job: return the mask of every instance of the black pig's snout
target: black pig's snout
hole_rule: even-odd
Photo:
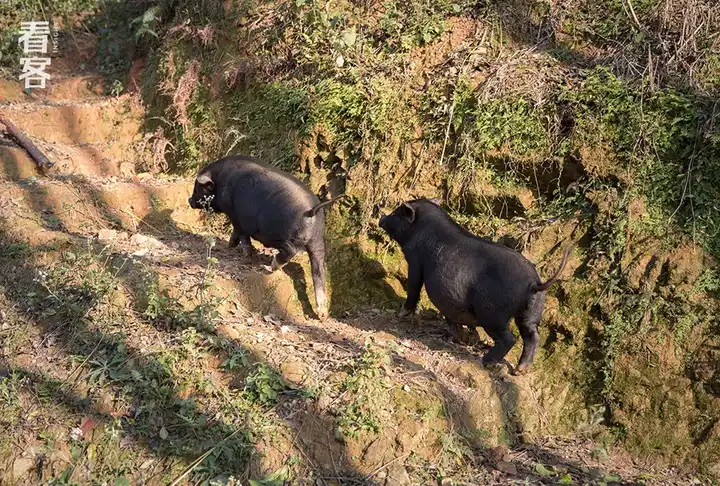
[[[190,197],[189,199],[188,197],[188,202],[191,208],[196,209],[198,209],[197,208],[192,197]]]
[[[387,220],[387,215],[381,215],[379,222],[379,226],[384,229],[385,229],[385,224]]]

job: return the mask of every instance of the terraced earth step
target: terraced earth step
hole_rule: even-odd
[[[76,75],[65,75],[53,74],[51,80],[46,89],[34,89],[26,92],[23,83],[13,79],[0,79],[0,103],[7,102],[73,104],[84,105],[96,102],[102,102],[110,99],[104,93],[104,79],[98,74]]]
[[[14,96],[14,101],[7,101],[7,93],[21,88],[20,83],[4,80],[0,84],[0,103],[0,112],[33,142],[55,165],[48,173],[53,175],[120,176],[133,176],[138,159],[138,151],[144,136],[141,130],[143,110],[138,99],[128,96],[110,98],[94,94],[84,95],[82,81],[87,83],[92,76],[69,78],[54,86],[56,92],[60,89],[60,94],[53,95],[49,93]],[[0,131],[0,176],[7,180],[17,180],[39,174],[36,164],[12,137]],[[63,92],[72,94],[65,96]]]
[[[135,172],[135,151],[126,144],[111,143],[101,144],[66,144],[46,141],[38,138],[30,137],[32,141],[55,166],[49,169],[43,169],[43,174],[52,175],[118,176],[132,176]],[[41,175],[35,162],[24,149],[11,139],[0,137],[0,178],[17,181],[22,179]]]
[[[26,103],[7,103],[0,106],[0,112],[29,137],[42,139],[50,142],[63,143],[69,145],[76,144],[119,143],[130,144],[139,140],[142,116],[142,108],[135,99],[128,97],[103,101],[102,103],[78,106],[72,105],[53,105]]]
[[[190,208],[187,202],[191,185],[183,178],[155,178],[142,174],[131,178],[109,177],[90,177],[74,175],[43,176],[0,182],[0,200],[5,209],[12,209],[4,215],[13,226],[21,226],[31,232],[35,226],[50,229],[56,229],[75,234],[91,235],[104,228],[112,228],[134,232],[141,230],[153,233],[171,234],[180,231],[178,227],[200,227],[201,213]]]

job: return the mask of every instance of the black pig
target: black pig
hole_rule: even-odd
[[[456,332],[462,324],[472,329],[480,325],[494,341],[494,345],[483,358],[483,365],[501,361],[517,341],[509,328],[510,317],[514,318],[523,340],[523,351],[515,373],[522,373],[530,367],[539,343],[537,328],[541,319],[547,288],[554,283],[565,265],[572,246],[566,247],[560,267],[553,277],[542,283],[533,264],[519,253],[507,247],[473,235],[458,224],[436,203],[426,199],[418,199],[404,203],[390,214],[380,217],[380,227],[401,246],[408,264],[407,299],[399,316],[407,316],[416,310],[421,290],[424,284],[429,298]]]
[[[214,211],[228,216],[233,226],[233,231],[228,244],[232,248],[240,244],[245,253],[253,253],[250,238],[257,240],[266,247],[277,249],[278,253],[273,258],[270,271],[274,272],[289,262],[298,251],[307,250],[310,260],[318,317],[325,319],[328,314],[327,300],[325,290],[325,268],[324,213],[321,209],[344,195],[322,202],[299,180],[286,172],[248,157],[240,156],[230,156],[218,160],[207,165],[198,172],[193,193],[188,202],[193,209],[210,208]]]

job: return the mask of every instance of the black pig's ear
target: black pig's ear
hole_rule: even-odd
[[[197,183],[211,190],[215,189],[214,188],[214,183],[211,178],[209,174],[205,173],[206,174],[201,174],[197,179]]]
[[[415,219],[415,209],[407,203],[403,203],[402,206],[403,211],[406,217],[409,219],[410,223],[413,223]]]

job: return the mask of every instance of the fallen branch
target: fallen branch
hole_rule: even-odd
[[[642,31],[644,30],[642,25],[639,21],[637,16],[634,10],[631,0],[627,0],[627,4],[629,8],[629,10],[632,16],[632,18],[637,26],[640,32],[644,32]]]
[[[388,468],[392,464],[405,459],[410,456],[411,452],[395,458],[388,462],[382,465],[376,469],[366,477],[364,482],[362,484],[364,485],[369,483],[370,479],[384,469]]]
[[[39,169],[46,168],[48,169],[54,166],[54,163],[49,160],[35,145],[31,140],[27,137],[11,122],[0,113],[0,122],[6,126],[8,131],[30,155],[34,160],[38,166]]]

